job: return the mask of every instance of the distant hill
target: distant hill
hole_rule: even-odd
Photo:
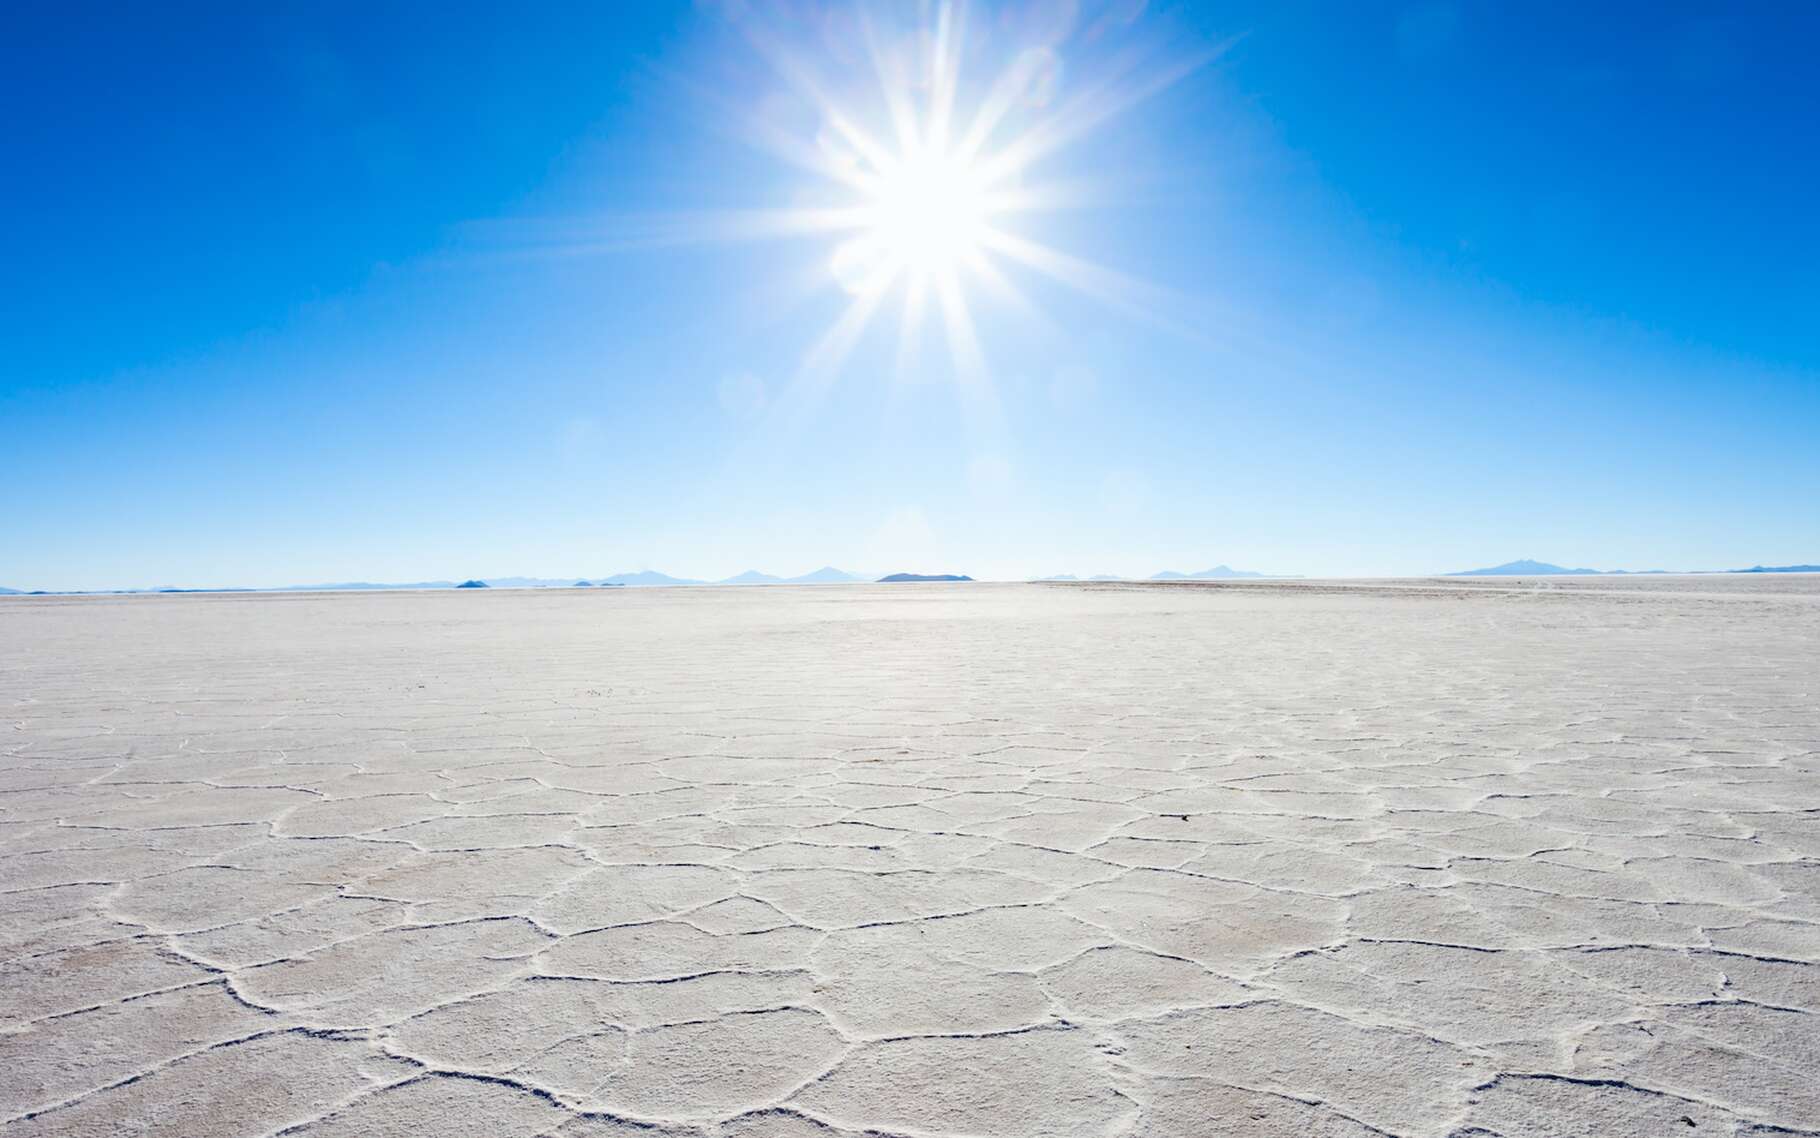
[[[461,589],[482,589],[490,587],[485,581],[474,579],[469,579],[454,587]]]
[[[1602,571],[1588,568],[1566,568],[1548,563],[1525,559],[1521,559],[1497,566],[1443,574],[1450,576],[1515,576],[1538,575],[1600,575]]]
[[[784,583],[784,579],[754,570],[748,570],[737,575],[717,582],[722,585],[763,585]]]
[[[1080,580],[1077,576],[1069,574],[1059,574],[1036,579],[1042,582],[1071,582]]]
[[[0,595],[25,595],[25,591],[6,587],[0,587]]]
[[[677,578],[655,571],[646,570],[632,573],[622,573],[599,579],[597,585],[658,586],[697,585],[707,583],[701,580]]]
[[[1773,567],[1768,567],[1759,565],[1747,569],[1731,570],[1735,573],[1820,573],[1820,565],[1796,565]]]
[[[1234,569],[1224,564],[1221,564],[1189,575],[1195,579],[1261,579],[1270,575],[1260,572]]]
[[[830,566],[825,567],[796,577],[788,578],[785,583],[796,584],[848,583],[864,580],[861,576]]]
[[[1248,579],[1262,579],[1269,575],[1259,572],[1233,569],[1229,566],[1222,564],[1202,571],[1187,573],[1165,570],[1154,575],[1151,580],[1171,580]]]
[[[968,582],[974,580],[970,576],[951,574],[934,574],[896,573],[879,578],[879,583],[932,582]]]

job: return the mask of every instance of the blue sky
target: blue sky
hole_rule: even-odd
[[[878,287],[879,313],[836,360],[813,351],[857,298],[831,264],[845,235],[755,232],[852,196],[792,153],[831,154],[829,123],[844,117],[889,140],[870,43],[917,75],[940,11],[808,4],[69,4],[31,1],[3,16],[0,320],[1,585],[53,589],[607,573],[648,567],[699,577],[837,566],[1004,576],[1236,567],[1309,574],[1417,574],[1529,557],[1595,567],[1714,568],[1820,560],[1819,84],[1807,59],[1820,12],[1805,4],[976,4],[948,16],[959,122],[1008,71],[1034,68],[982,155],[1061,128],[1068,141],[1022,162],[994,229],[1096,269],[1051,272],[993,254],[1007,293],[962,265],[955,276],[978,356],[951,351],[943,312],[902,333],[902,280]]]

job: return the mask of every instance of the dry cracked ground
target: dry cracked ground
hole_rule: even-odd
[[[982,586],[23,598],[0,602],[0,1128],[8,1138],[48,1135],[690,1136],[1721,1135],[1820,1132],[1820,579],[1710,578],[1619,582],[1149,587]]]

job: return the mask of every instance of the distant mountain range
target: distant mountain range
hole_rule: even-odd
[[[747,571],[715,583],[723,585],[823,584],[855,582],[865,580],[862,576],[829,566],[795,577],[783,578],[753,570]]]
[[[0,597],[68,593],[122,594],[143,593],[355,591],[427,590],[486,587],[499,588],[555,588],[697,586],[711,583],[644,569],[591,580],[572,578],[502,577],[396,583],[350,582],[288,586],[255,589],[238,587],[198,588],[161,587],[108,590],[26,590],[0,586]],[[752,570],[712,583],[727,586],[865,583],[972,581],[967,575],[898,573],[878,578],[828,566],[797,576],[785,578]],[[1634,575],[1663,574],[1665,570],[1605,570],[1566,567],[1530,559],[1520,559],[1495,566],[1443,574],[1464,577]],[[1289,579],[1279,575],[1237,569],[1222,564],[1192,574],[1163,570],[1149,579],[1155,581],[1242,579]],[[1785,573],[1820,573],[1820,564],[1797,564],[1699,572],[1750,574]],[[1040,578],[1044,582],[1074,582],[1082,579],[1069,573]],[[1100,582],[1129,580],[1114,574],[1097,574],[1085,580]]]
[[[621,573],[598,579],[594,583],[598,585],[620,585],[638,587],[696,585],[706,584],[703,580],[672,577],[664,573],[648,570],[628,573]]]
[[[879,578],[878,583],[937,582],[969,582],[973,580],[970,576],[951,574],[932,574],[896,573]]]
[[[1450,576],[1507,576],[1530,575],[1600,575],[1603,571],[1585,568],[1565,568],[1557,565],[1526,559],[1520,559],[1496,566],[1444,574]]]
[[[784,583],[795,584],[824,584],[856,582],[866,579],[863,575],[848,572],[831,566],[826,566],[815,571],[796,577],[787,579]]]
[[[1150,579],[1154,580],[1221,579],[1261,579],[1269,575],[1259,572],[1234,569],[1226,565],[1222,564],[1199,572],[1183,573],[1167,570],[1159,572]]]
[[[767,585],[784,583],[783,578],[753,570],[749,570],[716,583],[723,585]]]

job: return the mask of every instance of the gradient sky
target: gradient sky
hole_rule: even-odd
[[[1037,47],[1048,69],[1005,126],[1106,116],[1022,172],[1055,200],[997,220],[1007,230],[1106,271],[1089,281],[998,262],[1024,303],[965,285],[981,362],[957,365],[936,322],[907,350],[893,299],[836,366],[804,361],[851,301],[828,268],[835,241],[820,233],[754,237],[752,215],[821,201],[830,187],[765,144],[814,144],[827,119],[777,65],[812,65],[840,100],[873,89],[856,29],[914,40],[904,4],[872,12],[815,4],[83,3],[14,0],[0,16],[1,194],[0,583],[20,588],[243,585],[659,570],[700,577],[836,566],[1003,576],[1237,567],[1306,574],[1420,574],[1532,557],[1576,566],[1686,569],[1820,561],[1820,86],[1810,59],[1820,17],[1814,4],[976,4],[965,10],[959,104]]]

